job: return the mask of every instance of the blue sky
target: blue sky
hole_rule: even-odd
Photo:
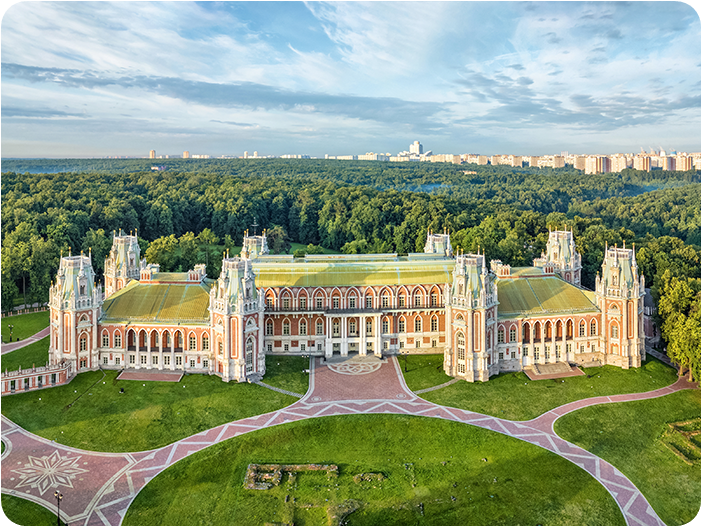
[[[700,151],[700,18],[691,6],[676,2],[377,2],[366,3],[226,2],[25,2],[9,6],[2,19],[2,156],[7,157],[96,157],[112,155],[146,155],[152,147],[159,154],[195,153],[221,155],[305,153],[314,156],[403,151],[416,139],[436,153],[518,154],[638,152],[640,147]]]

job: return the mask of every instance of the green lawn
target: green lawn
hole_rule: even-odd
[[[31,313],[3,318],[1,322],[1,328],[2,342],[9,342],[10,332],[8,325],[13,325],[12,334],[12,341],[22,340],[31,336],[49,326],[49,311],[41,311],[43,312]]]
[[[443,354],[433,354],[431,355],[411,355],[407,358],[398,355],[397,359],[402,370],[406,382],[410,390],[415,391],[439,385],[453,379],[444,373],[443,366]],[[405,373],[405,366],[407,370]]]
[[[355,500],[361,506],[345,520],[353,525],[620,525],[625,522],[614,500],[596,480],[577,466],[544,449],[494,432],[454,422],[418,417],[374,415],[355,415],[321,418],[286,424],[234,438],[189,456],[154,478],[136,497],[124,520],[123,525],[329,525],[331,513],[347,500]],[[245,470],[250,463],[328,463],[339,465],[339,478],[329,480],[324,473],[299,472],[293,485],[285,475],[280,485],[268,490],[243,489]],[[367,472],[382,473],[387,480],[356,483],[353,476]]]
[[[282,356],[266,355],[266,373],[263,379],[264,383],[295,393],[305,395],[309,385],[309,374],[303,371],[309,369],[310,359],[300,356]]]
[[[447,387],[426,393],[421,395],[424,399],[442,405],[464,409],[512,420],[529,420],[563,404],[588,397],[650,391],[673,383],[677,378],[676,370],[662,363],[652,356],[641,367],[627,370],[612,366],[605,366],[594,368],[580,368],[588,375],[561,379],[532,381],[523,373],[504,373],[491,378],[486,382],[458,382]]]
[[[116,381],[117,371],[106,371],[104,380],[102,371],[81,373],[68,385],[2,397],[2,413],[20,426],[40,436],[67,445],[90,450],[113,452],[148,450],[166,445],[180,439],[227,422],[272,411],[290,405],[298,399],[253,384],[231,382],[225,383],[217,376],[199,375],[185,375],[180,383],[166,382]],[[125,394],[118,393],[123,386]]]
[[[700,510],[700,462],[690,466],[673,454],[660,440],[669,423],[700,417],[700,390],[686,390],[659,398],[632,402],[593,406],[565,415],[556,421],[554,429],[561,437],[578,445],[611,463],[632,481],[644,495],[664,522],[669,525],[681,525],[692,521]]]
[[[24,369],[31,368],[33,364],[39,367],[44,366],[48,360],[49,336],[34,343],[3,355],[0,357],[0,367],[3,372],[7,369],[9,371],[17,370],[20,366]]]
[[[31,526],[47,526],[56,525],[57,521],[56,510],[50,511],[42,506],[28,500],[3,493],[1,496],[2,509],[7,518],[18,525]],[[65,525],[62,520],[61,525]]]

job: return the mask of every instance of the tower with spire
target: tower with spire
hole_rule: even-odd
[[[554,271],[562,278],[566,281],[580,287],[581,281],[582,261],[580,253],[576,249],[572,230],[552,231],[549,227],[549,237],[546,248],[546,251],[542,253],[540,258],[534,259],[533,263],[535,267],[543,268],[552,266]]]
[[[61,257],[56,282],[51,285],[49,295],[50,319],[50,335],[49,360],[52,365],[70,362],[69,376],[78,371],[98,368],[98,339],[97,328],[102,306],[102,287],[95,283],[95,276],[91,262],[91,252],[87,256],[82,253],[78,256],[72,256],[69,248],[69,256]]]
[[[448,258],[453,258],[453,249],[450,240],[450,235],[445,228],[443,234],[440,233],[436,234],[428,230],[427,234],[427,238],[424,249],[424,253],[441,254]]]
[[[127,235],[122,233],[121,228],[118,236],[114,231],[113,234],[113,244],[109,254],[105,260],[104,269],[105,291],[106,297],[110,296],[121,289],[126,286],[129,280],[138,280],[140,276],[140,250],[136,233]]]
[[[638,367],[645,358],[645,353],[643,322],[645,283],[643,275],[639,275],[634,249],[627,249],[625,243],[623,248],[605,246],[605,255],[601,270],[596,276],[595,287],[596,300],[602,314],[601,318],[600,345],[607,355],[606,362],[623,368]]]
[[[252,381],[260,380],[265,373],[265,353],[263,347],[263,336],[264,296],[257,291],[251,261],[242,250],[242,257],[223,257],[221,273],[211,288],[209,310],[211,319],[210,324],[213,329],[214,358],[217,373],[221,374],[223,380]]]
[[[444,358],[444,370],[448,375],[464,378],[468,381],[487,381],[491,373],[496,373],[498,367],[494,355],[496,346],[495,337],[495,328],[497,317],[497,286],[494,274],[487,269],[484,254],[457,254],[452,285],[445,288],[446,327],[451,329],[447,334]]]

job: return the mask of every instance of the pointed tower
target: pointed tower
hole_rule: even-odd
[[[51,286],[49,295],[50,317],[50,338],[49,359],[51,364],[59,364],[65,361],[70,361],[69,376],[81,370],[98,368],[98,342],[97,327],[102,305],[102,287],[96,284],[90,256],[72,256],[61,257],[55,284]]]
[[[104,266],[105,292],[106,297],[110,296],[121,289],[126,286],[129,280],[138,280],[140,276],[140,249],[138,243],[138,239],[136,235],[123,235],[121,231],[119,235],[113,234],[113,244]]]
[[[489,272],[485,264],[485,256],[480,254],[457,255],[453,276],[453,284],[445,291],[446,324],[450,331],[447,336],[447,344],[444,355],[444,370],[449,375],[463,378],[471,382],[476,380],[487,381],[490,375],[499,371],[499,366],[495,358],[496,342],[495,330],[497,315],[497,286],[494,274]]]
[[[616,248],[605,248],[605,255],[602,267],[602,274],[598,274],[595,282],[596,302],[602,313],[599,331],[599,347],[604,350],[606,363],[619,366],[623,368],[640,367],[642,359],[645,360],[645,353],[643,319],[645,286],[644,277],[639,275],[634,249]]]
[[[263,345],[263,325],[264,297],[256,290],[255,279],[250,260],[245,257],[223,258],[220,277],[215,281],[210,291],[210,307],[211,325],[213,329],[214,351],[213,355],[216,363],[216,372],[221,375],[223,381],[236,380],[240,382],[260,380],[265,372],[265,355]]]
[[[428,231],[427,238],[424,249],[424,253],[442,254],[446,257],[449,258],[453,257],[453,251],[450,240],[450,235],[445,232],[442,234],[435,234]]]
[[[539,259],[535,259],[533,263],[535,267],[543,268],[549,264],[551,264],[558,275],[566,281],[575,285],[580,286],[582,265],[581,255],[576,250],[572,231],[549,231],[549,237],[545,253],[543,253]]]
[[[270,254],[267,242],[266,232],[264,228],[262,235],[258,236],[249,236],[247,230],[244,234],[242,252],[242,257],[253,259],[257,258],[258,256]]]

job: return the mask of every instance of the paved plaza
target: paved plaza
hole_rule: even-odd
[[[560,416],[578,409],[597,404],[638,400],[663,396],[693,386],[682,379],[667,387],[644,393],[591,398],[563,405],[529,421],[510,421],[473,412],[440,406],[423,400],[406,387],[397,358],[356,357],[326,362],[319,358],[312,358],[310,364],[310,386],[305,396],[288,407],[272,412],[224,424],[155,450],[130,453],[105,453],[86,451],[64,446],[29,433],[2,416],[2,440],[7,445],[2,457],[2,492],[26,498],[55,511],[54,489],[58,489],[64,496],[61,506],[62,519],[72,525],[120,525],[136,494],[157,474],[187,456],[211,445],[256,430],[308,418],[334,415],[383,413],[431,417],[461,422],[502,433],[542,447],[571,461],[588,472],[606,488],[617,502],[628,525],[664,525],[639,490],[612,465],[592,454],[560,438],[553,430],[553,424]]]

